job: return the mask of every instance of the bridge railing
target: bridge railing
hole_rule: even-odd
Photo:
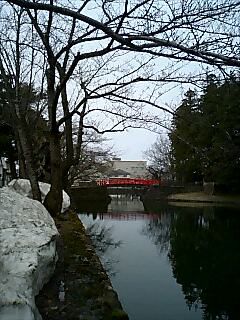
[[[135,178],[134,178],[107,178],[103,179],[99,179],[96,181],[97,185],[102,186],[108,186],[125,185],[141,185],[145,186],[158,185],[160,184],[160,180],[154,179]]]

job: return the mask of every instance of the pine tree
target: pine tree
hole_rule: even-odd
[[[170,135],[172,146],[173,161],[173,165],[175,169],[176,175],[177,180],[183,183],[193,182],[198,181],[202,179],[201,170],[201,166],[199,160],[199,152],[196,146],[199,119],[198,100],[197,93],[191,90],[188,90],[185,95],[184,99],[179,107],[176,111],[176,114],[173,120],[173,129]]]
[[[184,183],[203,180],[210,181],[226,186],[228,190],[233,191],[239,189],[240,173],[240,90],[240,78],[233,74],[230,79],[221,82],[213,75],[208,75],[207,80],[207,85],[199,99],[194,91],[189,90],[176,112],[173,122],[173,129],[170,135],[172,146],[174,163],[177,179]]]
[[[203,160],[204,164],[203,168],[203,172],[205,180],[214,182],[228,186],[230,189],[234,189],[239,184],[240,172],[239,168],[240,156],[240,112],[239,108],[240,102],[240,80],[233,74],[230,80],[226,80],[222,83],[212,78],[208,84],[204,93],[201,99],[200,106],[203,126],[202,129],[201,143],[205,156]]]

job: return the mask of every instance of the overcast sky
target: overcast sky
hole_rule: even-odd
[[[157,136],[160,134],[164,134],[166,135],[168,131],[159,126],[158,133],[151,132],[147,130],[143,129],[128,129],[128,131],[108,134],[106,137],[111,139],[108,144],[112,145],[115,153],[123,160],[147,160],[143,152],[150,148],[152,144],[156,141]],[[161,99],[163,107],[169,105],[174,109],[178,106],[185,92],[189,89],[190,85],[185,85],[187,86],[175,88],[163,95]],[[166,123],[167,126],[170,126],[170,122],[171,116],[169,115],[163,114],[163,119],[169,119]],[[151,108],[148,112],[152,112]]]
[[[156,139],[158,134],[142,129],[129,129],[127,132],[115,133],[107,136],[112,139],[109,144],[113,145],[115,151],[119,157],[123,160],[146,160],[146,156],[142,153],[147,149],[154,143]]]

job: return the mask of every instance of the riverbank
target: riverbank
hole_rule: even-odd
[[[86,235],[85,230],[82,224],[75,213],[70,212],[65,219],[56,218],[55,222],[61,236],[58,245],[58,250],[59,260],[54,274],[51,280],[41,291],[36,299],[36,303],[43,320],[73,320],[77,319],[88,320],[118,320],[124,320],[129,318],[123,310],[116,293],[113,289],[110,281],[101,263],[92,246],[90,238]]]
[[[189,193],[182,193],[172,194],[167,196],[167,200],[173,202],[187,202],[206,203],[212,203],[228,205],[240,205],[240,195],[210,195],[206,194],[203,192],[191,192]]]

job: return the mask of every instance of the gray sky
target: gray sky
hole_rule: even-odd
[[[112,145],[114,150],[118,156],[122,158],[122,160],[147,160],[144,153],[155,141],[158,135],[161,134],[167,135],[168,131],[160,126],[157,129],[158,133],[149,131],[145,129],[129,129],[125,132],[113,133],[106,135],[106,137],[111,139],[108,144]],[[168,109],[173,110],[179,105],[182,98],[185,92],[189,89],[190,85],[186,85],[184,86],[180,86],[174,87],[163,95],[160,100],[161,104],[165,107],[172,106]],[[162,111],[156,110],[155,111],[149,108],[149,112],[154,114],[155,113],[157,114],[162,113],[162,119],[166,121],[166,125],[170,127],[171,119],[170,114],[163,113]]]
[[[154,143],[156,139],[158,134],[142,129],[129,129],[128,131],[124,132],[109,134],[108,136],[112,140],[108,143],[114,146],[114,150],[118,156],[122,158],[122,160],[147,160],[143,153],[147,149]]]

